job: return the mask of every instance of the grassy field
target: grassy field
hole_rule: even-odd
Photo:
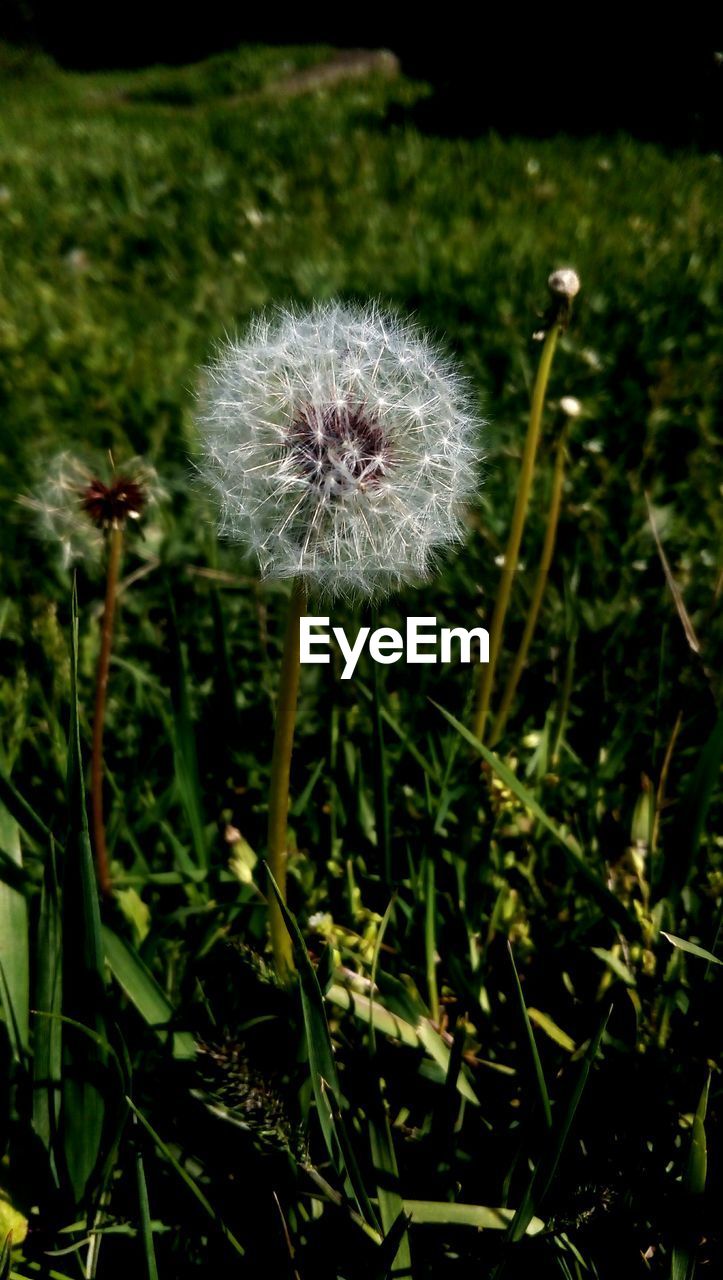
[[[685,1280],[720,1268],[723,850],[719,804],[722,496],[720,156],[674,152],[627,138],[457,138],[419,131],[415,109],[431,90],[384,69],[317,89],[301,73],[332,56],[327,49],[246,49],[191,67],[85,76],[61,72],[41,58],[0,50],[5,105],[0,124],[0,549],[0,990],[5,1028],[0,1025],[0,1242],[12,1230],[0,1277],[260,1275],[286,1277],[657,1276]],[[383,623],[431,613],[451,627],[490,619],[514,502],[549,271],[567,264],[583,284],[553,368],[538,467],[501,658],[504,679],[522,634],[545,531],[561,397],[575,397],[555,558],[528,664],[495,758],[484,758],[430,700],[467,727],[474,693],[470,667],[360,667],[350,683],[321,668],[303,669],[292,787],[289,905],[299,923],[300,993],[278,986],[268,965],[263,860],[274,710],[287,593],[214,536],[215,515],[193,476],[195,390],[214,343],[275,302],[375,298],[413,313],[458,355],[486,417],[484,480],[464,548],[432,582],[382,605]],[[83,814],[104,581],[100,559],[80,562],[74,659],[70,573],[20,497],[47,493],[60,451],[89,455],[111,448],[119,461],[140,453],[155,467],[164,494],[125,556],[106,731],[106,808],[115,895],[98,910]],[[345,604],[332,612],[351,632],[361,615]]]

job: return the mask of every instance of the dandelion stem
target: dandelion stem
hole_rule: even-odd
[[[393,880],[389,796],[388,791],[388,774],[382,715],[382,694],[380,674],[376,663],[372,663],[373,717],[374,745],[374,776],[375,788],[377,845],[380,855],[380,861],[387,889],[391,891]],[[378,618],[375,611],[371,618],[373,630],[378,626]]]
[[[301,579],[294,583],[288,614],[282,661],[276,716],[269,800],[267,856],[268,865],[284,902],[286,901],[287,858],[287,830],[290,772],[296,717],[300,668],[299,622],[306,608],[306,592]],[[274,895],[269,895],[269,925],[276,973],[285,982],[294,970],[291,942],[279,905]]]
[[[557,444],[547,525],[539,567],[531,601],[528,609],[524,632],[506,684],[492,732],[489,745],[494,747],[502,735],[527,658],[539,616],[555,545],[563,490],[566,449],[566,432],[563,428]]]
[[[473,723],[473,732],[480,740],[484,734],[500,649],[505,618],[511,594],[512,584],[518,563],[520,546],[529,502],[536,455],[540,436],[542,415],[550,371],[561,326],[560,322],[556,317],[547,330],[533,391],[529,423],[522,456],[520,475],[510,532],[490,629],[489,663],[479,668],[480,676]]]
[[[98,885],[104,897],[110,896],[112,889],[109,866],[104,818],[103,791],[104,762],[103,747],[107,691],[117,597],[117,591],[123,543],[123,524],[112,526],[108,534],[108,547],[105,601],[101,624],[101,642],[97,668],[92,743],[91,784],[93,836]]]

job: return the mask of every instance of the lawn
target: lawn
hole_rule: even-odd
[[[720,1268],[723,850],[720,803],[721,501],[721,159],[625,137],[457,137],[430,132],[429,89],[383,65],[334,81],[309,74],[332,50],[248,47],[194,66],[86,75],[63,72],[41,57],[0,49],[5,104],[0,124],[0,496],[4,512],[0,577],[0,1080],[0,1242],[12,1230],[0,1277],[258,1275],[280,1277],[657,1276],[685,1280]],[[553,364],[525,533],[504,633],[493,711],[524,633],[546,530],[558,439],[567,432],[556,548],[528,661],[494,753],[470,740],[476,672],[470,665],[377,667],[365,656],[348,682],[336,667],[303,667],[291,785],[288,905],[299,979],[277,982],[267,943],[266,817],[287,585],[260,580],[244,549],[216,539],[214,507],[198,478],[197,390],[216,345],[263,308],[340,298],[409,312],[458,358],[480,415],[484,464],[464,546],[425,584],[368,607],[340,601],[320,609],[348,631],[431,615],[446,627],[490,625],[516,494],[551,270],[571,265],[583,282]],[[125,549],[106,718],[105,805],[113,890],[98,908],[85,815],[105,567],[102,552],[78,559],[75,577],[26,498],[48,505],[61,455],[98,460],[109,448],[119,465],[138,454],[156,471],[158,498]]]

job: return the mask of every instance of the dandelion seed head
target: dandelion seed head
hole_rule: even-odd
[[[256,318],[243,341],[226,341],[208,371],[199,414],[201,454],[199,469],[219,505],[219,533],[254,553],[264,578],[301,578],[324,594],[370,597],[428,577],[440,552],[464,536],[464,508],[478,489],[481,423],[468,388],[455,366],[415,325],[376,307],[333,303],[316,305],[306,312],[283,310]]]
[[[59,546],[65,567],[82,560],[101,557],[106,530],[123,526],[129,521],[138,522],[160,495],[155,471],[141,458],[132,458],[116,470],[110,458],[87,458],[70,451],[63,451],[43,465],[33,493],[21,499],[23,505],[35,513],[37,531],[42,538]]]
[[[548,279],[548,287],[553,294],[570,300],[576,296],[580,289],[580,280],[576,271],[571,268],[562,268],[552,272]]]
[[[582,403],[575,397],[569,396],[565,396],[560,399],[560,407],[562,411],[567,417],[574,418],[578,417],[582,412]]]

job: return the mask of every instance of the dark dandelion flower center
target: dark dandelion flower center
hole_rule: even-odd
[[[329,495],[344,496],[378,485],[386,474],[390,461],[390,447],[383,427],[363,405],[357,407],[341,404],[322,409],[303,405],[290,427],[287,438],[292,459],[305,479]]]
[[[99,528],[117,527],[128,519],[139,519],[146,505],[146,495],[141,485],[135,480],[126,477],[118,476],[110,486],[95,477],[81,492],[81,507]]]

